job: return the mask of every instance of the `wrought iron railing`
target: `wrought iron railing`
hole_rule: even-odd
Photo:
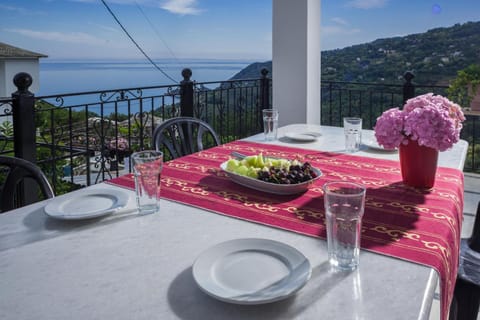
[[[447,96],[447,90],[448,86],[430,85],[414,85],[412,91],[405,93],[405,88],[410,86],[407,80],[403,86],[399,85],[368,83],[336,82],[323,82],[321,91],[322,95],[321,106],[321,123],[324,125],[339,126],[343,126],[342,119],[345,116],[353,116],[362,117],[365,129],[373,129],[377,118],[384,111],[393,107],[397,107],[401,108],[407,98],[413,96],[431,92],[441,95]],[[471,172],[480,173],[480,144],[476,143],[480,140],[480,112],[465,111],[466,120],[463,124],[463,128],[461,134],[461,139],[465,140],[469,143],[469,147],[466,162],[464,168],[464,172]]]
[[[332,82],[323,82],[321,88],[321,121],[323,125],[343,126],[343,117],[348,116],[362,117],[364,128],[369,129],[373,128],[377,117],[384,111],[395,106],[401,108],[407,98],[412,96],[430,92],[443,95],[446,95],[447,86],[425,85],[415,85],[413,92],[405,93],[405,87],[410,83],[406,82],[402,85],[371,83],[339,82],[330,81]]]
[[[271,99],[261,96],[269,93],[270,81],[265,74],[257,79],[218,81],[198,83],[190,81],[191,72],[187,69],[182,72],[184,79],[180,84],[101,91],[95,91],[34,97],[27,91],[29,80],[27,73],[15,80],[20,85],[19,90],[12,99],[1,100],[0,105],[5,110],[0,115],[0,123],[7,125],[16,121],[15,142],[12,138],[13,131],[1,130],[5,135],[0,138],[0,154],[15,154],[36,162],[53,182],[55,193],[59,194],[84,185],[89,185],[115,177],[130,170],[128,157],[132,152],[152,148],[151,138],[155,127],[168,118],[179,116],[191,116],[202,119],[212,125],[224,143],[258,133],[262,130],[261,111]],[[14,119],[12,110],[27,110],[30,106],[34,124],[26,127],[22,125],[25,119],[22,115],[20,123]],[[17,147],[32,137],[35,142],[31,148],[18,152]]]
[[[181,83],[173,85],[86,92],[35,97],[27,91],[29,80],[15,79],[19,90],[11,99],[0,100],[0,154],[13,154],[37,162],[52,180],[57,195],[84,185],[90,185],[130,171],[128,157],[133,151],[151,148],[151,136],[156,125],[169,118],[181,115],[193,116],[209,122],[220,136],[223,143],[259,133],[262,129],[261,110],[271,105],[271,81],[264,70],[260,78],[254,79],[196,83],[190,80],[191,71],[183,70],[184,79]],[[342,117],[347,116],[359,116],[363,118],[365,128],[373,128],[376,118],[385,110],[393,106],[401,107],[406,98],[427,92],[445,95],[446,86],[413,86],[407,73],[404,85],[395,85],[371,83],[323,82],[321,90],[321,119],[323,125],[342,126]],[[478,114],[468,114],[462,135],[470,144],[465,171],[480,172],[479,151],[476,145],[478,138]],[[15,108],[21,112],[16,121],[19,125],[12,126],[13,120],[12,115]],[[33,114],[32,125],[26,125],[29,113]],[[21,141],[34,140],[33,147]]]

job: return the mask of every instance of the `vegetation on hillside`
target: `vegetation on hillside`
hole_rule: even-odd
[[[423,33],[409,35],[402,37],[396,37],[376,40],[372,42],[334,50],[322,51],[322,81],[336,81],[386,83],[398,83],[402,78],[405,71],[412,71],[415,75],[415,82],[420,84],[441,85],[447,85],[456,75],[458,71],[472,64],[480,63],[480,22],[470,22],[462,24],[457,24],[451,27],[433,29]],[[253,63],[235,75],[232,79],[260,78],[260,69],[267,68],[271,77],[272,63],[269,61],[261,63]]]

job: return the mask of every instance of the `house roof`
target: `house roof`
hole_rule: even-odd
[[[16,47],[3,43],[0,42],[0,58],[40,58],[49,57],[46,55],[42,54],[31,51],[30,51]]]

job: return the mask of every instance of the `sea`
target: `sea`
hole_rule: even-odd
[[[256,61],[244,60],[188,59],[172,59],[154,60],[155,63],[163,72],[146,60],[117,60],[113,61],[97,60],[58,60],[40,59],[40,77],[39,90],[35,96],[61,95],[73,93],[145,87],[178,84],[183,78],[181,74],[184,68],[190,68],[192,72],[191,80],[198,82],[204,82],[228,80],[247,66]],[[93,97],[98,103],[98,94],[90,96],[76,96],[66,97],[62,105],[80,104],[90,102],[85,100]],[[212,88],[218,87],[219,83],[211,84]],[[55,105],[54,101],[48,101],[53,103]]]
[[[120,89],[140,88],[156,86],[173,85],[183,80],[182,70],[188,68],[192,70],[192,76],[190,80],[198,82],[216,82],[205,86],[212,89],[218,87],[220,81],[228,80],[240,71],[255,61],[241,60],[193,59],[174,59],[154,60],[156,66],[146,60],[124,60],[120,61],[84,60],[58,60],[40,59],[40,68],[39,90],[34,94],[38,97],[55,96],[44,100],[55,106],[78,106],[90,104],[89,111],[100,114],[101,110],[99,94],[81,95],[67,95],[95,91],[113,91]],[[120,104],[116,112],[122,113],[139,112],[139,101],[133,101],[132,104]],[[147,92],[148,94],[156,96],[166,93],[167,89],[162,88]],[[114,104],[108,104],[103,107],[103,112],[113,112],[105,108],[114,108]],[[116,98],[116,95],[111,95],[110,101]],[[59,101],[57,95],[63,96]],[[143,94],[147,94],[144,89]]]

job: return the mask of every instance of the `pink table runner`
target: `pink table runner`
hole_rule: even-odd
[[[446,319],[452,297],[457,272],[459,244],[463,207],[463,172],[448,168],[438,168],[435,185],[431,191],[416,190],[402,184],[398,162],[371,158],[277,146],[240,141],[236,141],[165,163],[161,178],[162,184],[161,194],[163,198],[206,209],[217,213],[320,238],[326,238],[322,185],[327,181],[342,180],[360,183],[367,187],[365,210],[362,227],[361,245],[364,249],[429,266],[438,271],[441,281],[441,299],[442,319]],[[309,162],[323,172],[323,176],[303,195],[281,196],[264,193],[235,184],[219,169],[220,164],[229,159],[231,151],[237,151],[247,155],[262,153],[266,155]],[[134,189],[134,177],[130,174],[108,181],[113,184]]]

